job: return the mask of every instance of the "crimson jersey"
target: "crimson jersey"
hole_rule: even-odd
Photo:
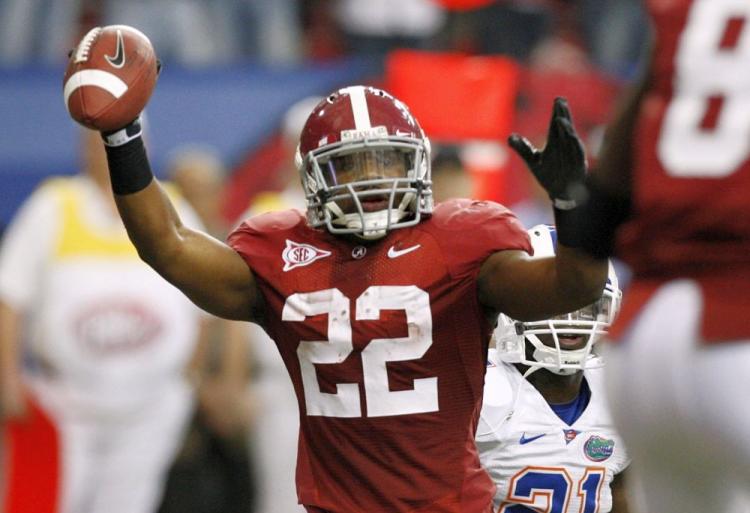
[[[310,228],[299,211],[265,214],[242,224],[229,238],[230,245],[243,256],[255,275],[265,302],[263,325],[277,345],[295,387],[301,418],[297,471],[299,502],[334,512],[356,513],[441,512],[489,512],[494,486],[480,464],[473,439],[483,394],[483,377],[489,339],[493,328],[478,300],[476,279],[483,261],[495,251],[513,248],[532,252],[526,232],[508,210],[494,203],[457,200],[438,205],[433,215],[414,227],[394,230],[376,243],[366,244]]]
[[[743,308],[750,307],[750,298],[741,297],[746,289],[733,286],[738,278],[750,283],[750,69],[750,2],[742,0],[646,0],[656,34],[650,86],[641,102],[638,120],[634,128],[633,194],[634,218],[619,232],[618,253],[633,269],[637,280],[654,281],[691,276],[701,282],[709,303],[742,303]],[[750,326],[720,329],[721,324],[738,322],[707,311],[706,322],[717,328],[704,327],[704,334],[713,339],[750,330]],[[720,299],[728,290],[731,300]]]

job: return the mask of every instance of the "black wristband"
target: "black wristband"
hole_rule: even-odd
[[[578,214],[577,231],[580,240],[578,246],[597,258],[605,258],[613,255],[618,227],[630,217],[631,211],[631,201],[629,195],[616,194],[604,188],[595,179],[588,179],[587,184],[588,199],[583,206],[582,211]]]
[[[557,235],[557,241],[564,246],[573,247],[580,247],[580,242],[576,231],[581,210],[585,207],[579,205],[574,208],[564,209],[553,207],[556,231]]]
[[[561,244],[582,249],[597,258],[606,258],[613,255],[617,229],[629,217],[631,209],[631,203],[628,197],[611,193],[598,184],[595,180],[588,178],[586,185],[586,197],[579,206],[569,210],[554,209],[558,240]]]
[[[154,178],[150,166],[142,138],[137,137],[124,144],[117,146],[105,146],[113,192],[118,195],[132,194],[141,190],[148,186]]]

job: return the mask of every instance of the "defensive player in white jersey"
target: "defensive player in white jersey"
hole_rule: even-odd
[[[602,362],[594,350],[594,344],[610,325],[618,311],[621,294],[614,270],[611,266],[607,284],[600,300],[572,313],[534,322],[519,322],[501,314],[495,335],[497,348],[490,350],[485,381],[484,398],[476,440],[482,463],[498,486],[493,504],[497,513],[545,512],[550,513],[622,513],[628,511],[622,476],[629,462],[622,440],[614,430],[603,390]],[[529,230],[535,258],[554,254],[556,234],[553,226],[539,225]]]

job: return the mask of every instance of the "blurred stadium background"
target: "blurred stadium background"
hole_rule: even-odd
[[[74,174],[79,167],[77,127],[69,120],[61,98],[61,78],[67,52],[91,26],[121,22],[135,26],[149,35],[165,67],[147,112],[151,157],[160,175],[171,151],[180,145],[198,143],[215,148],[229,171],[223,209],[227,218],[241,214],[259,191],[280,186],[270,175],[289,154],[274,151],[285,111],[299,99],[327,93],[338,86],[360,82],[383,86],[407,101],[443,155],[455,154],[473,180],[473,194],[514,204],[533,197],[533,189],[524,176],[498,145],[512,129],[537,138],[544,133],[551,97],[560,94],[568,96],[578,123],[594,156],[601,126],[606,121],[619,88],[634,75],[643,46],[644,22],[639,0],[57,0],[1,0],[0,5],[0,112],[4,121],[0,146],[0,226],[6,226],[20,203],[41,180],[51,174]]]

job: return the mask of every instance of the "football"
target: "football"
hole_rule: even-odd
[[[135,28],[124,25],[112,25],[91,29],[71,52],[64,76],[63,87],[65,105],[72,118],[79,123],[94,130],[111,131],[125,126],[139,115],[146,105],[155,87],[159,65],[152,45],[148,38]]]

